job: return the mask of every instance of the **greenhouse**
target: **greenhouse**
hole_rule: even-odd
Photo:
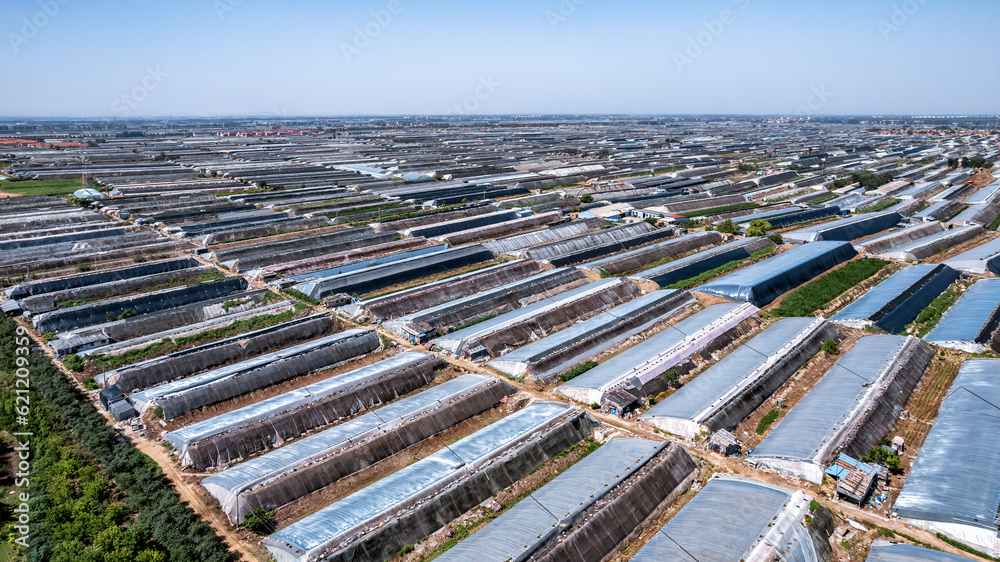
[[[821,208],[815,209],[811,209],[799,212],[773,217],[765,219],[771,224],[772,228],[781,228],[807,222],[828,218],[840,216],[841,212],[837,206],[828,205]]]
[[[464,274],[364,301],[342,307],[339,311],[353,318],[359,318],[366,315],[379,322],[407,315],[477,293],[505,285],[542,272],[540,264],[532,260],[516,260]]]
[[[421,343],[439,334],[445,334],[469,322],[473,322],[480,318],[497,316],[582,286],[590,281],[580,270],[573,268],[562,268],[548,271],[492,289],[484,290],[384,323],[386,329],[409,338],[412,343]]]
[[[439,529],[500,490],[518,481],[543,463],[591,434],[598,422],[581,409],[553,402],[536,402],[375,483],[269,536],[262,541],[278,562],[321,560],[332,562],[388,559],[403,547],[414,543]]]
[[[318,314],[235,336],[122,367],[95,376],[96,381],[101,387],[116,385],[126,392],[130,392],[181,378],[226,364],[240,361],[264,353],[328,334],[336,328],[334,318],[328,314]]]
[[[863,337],[830,370],[810,392],[792,409],[764,439],[747,459],[751,465],[765,467],[819,484],[822,480],[824,471],[841,452],[858,459],[865,457],[892,428],[933,356],[933,351],[919,340],[910,336],[872,335]]]
[[[253,509],[273,510],[320,490],[347,476],[435,435],[499,404],[502,398],[516,393],[516,389],[496,378],[483,375],[466,374],[294,442],[204,479],[201,484],[220,504],[232,523],[240,524],[245,514]]]
[[[456,356],[467,356],[477,361],[484,361],[491,357],[497,357],[531,341],[575,324],[639,296],[641,290],[629,280],[612,278],[593,282],[539,301],[527,306],[489,319],[432,340],[435,345]]]
[[[895,226],[903,219],[899,213],[869,213],[850,217],[831,222],[815,225],[791,232],[782,234],[784,239],[798,243],[807,243],[821,241],[850,241],[870,236]]]
[[[991,349],[995,349],[997,328],[1000,323],[1000,279],[981,279],[973,284],[943,316],[934,329],[923,338],[928,343],[971,353],[982,353]]]
[[[697,292],[719,296],[727,299],[750,302],[759,307],[765,306],[784,293],[852,258],[857,255],[854,249],[849,242],[815,242],[810,244],[800,246],[734,272],[692,290]]]
[[[859,254],[882,254],[923,239],[928,236],[947,231],[945,225],[939,222],[923,222],[853,244]]]
[[[434,355],[416,352],[406,352],[352,371],[323,380],[187,426],[168,433],[164,436],[178,450],[182,466],[191,466],[199,470],[224,465],[268,449],[318,428],[337,422],[416,390],[434,380],[444,361]]]
[[[943,264],[923,264],[903,268],[869,290],[859,298],[849,304],[829,320],[834,323],[849,327],[861,329],[873,325],[890,333],[900,333],[934,300],[959,278],[959,272]]]
[[[312,372],[323,370],[381,349],[382,343],[376,331],[369,329],[352,329],[238,363],[175,381],[162,384],[132,395],[132,399],[137,409],[142,412],[155,405],[162,409],[164,419],[168,420],[192,411],[260,389],[270,385]]]
[[[599,229],[604,221],[600,219],[585,219],[557,225],[546,228],[484,242],[481,244],[495,255],[509,254],[515,255],[526,248],[578,235],[584,234],[593,229]]]
[[[432,238],[484,226],[492,225],[517,219],[519,215],[514,211],[506,210],[493,212],[476,216],[458,218],[407,229],[402,232],[408,237],[419,237]]]
[[[696,462],[681,446],[635,438],[617,438],[611,440],[488,524],[437,558],[438,562],[503,562],[529,559],[539,561],[602,560],[609,555],[665,501],[669,501],[689,486],[696,474]]]
[[[997,406],[1000,402],[1000,386],[996,385],[1000,371],[1000,359],[969,359],[964,362],[947,395],[893,507],[894,511],[903,521],[935,533],[941,533],[995,557],[1000,556],[1000,540],[997,514],[1000,507],[1000,450],[995,445],[995,436],[1000,434],[1000,418],[997,414]]]
[[[546,262],[593,248],[604,247],[639,236],[650,233],[656,230],[650,225],[643,222],[637,222],[613,227],[560,240],[529,248],[525,253],[528,258]],[[673,231],[668,229],[668,235]]]
[[[663,288],[678,282],[693,278],[708,271],[734,261],[746,260],[755,252],[774,247],[773,243],[765,237],[756,237],[741,239],[713,248],[637,273],[630,277],[638,281],[650,281]]]
[[[752,329],[758,309],[752,305],[741,303],[726,303],[711,306],[671,326],[666,327],[662,331],[563,384],[556,388],[556,392],[584,404],[602,404],[607,393],[631,384],[647,394],[666,387],[661,377],[671,368],[682,374],[692,369],[699,356],[703,360],[713,352],[723,348],[734,340]]]
[[[924,237],[880,254],[881,257],[900,260],[922,261],[956,246],[973,240],[985,233],[985,229],[979,225],[969,225],[971,226],[957,227]]]
[[[894,543],[879,538],[873,542],[866,562],[967,562],[970,559],[939,551],[903,543]]]
[[[709,248],[723,242],[725,238],[722,234],[713,231],[695,233],[683,236],[679,238],[653,244],[641,248],[583,264],[577,267],[585,270],[592,271],[599,275],[602,272],[612,275],[619,275],[638,270],[665,259],[672,259],[683,254]]]
[[[729,354],[642,415],[640,421],[661,430],[690,439],[705,431],[712,432],[735,427],[767,400],[801,367],[818,353],[824,341],[839,337],[837,330],[823,319],[811,318],[788,318],[780,320],[742,346]]]
[[[696,300],[686,291],[668,290],[649,293],[578,324],[529,344],[489,362],[490,366],[513,377],[529,376],[535,379],[548,381],[563,371],[582,361],[590,358],[653,326],[682,313],[695,304]]]
[[[717,474],[632,558],[632,562],[773,560],[779,559],[785,562],[816,562],[829,559],[832,550],[828,542],[836,524],[827,510],[810,513],[811,497],[803,492],[740,477]],[[808,515],[814,524],[807,526],[804,522]]]
[[[943,263],[957,270],[969,273],[982,274],[989,272],[995,275],[1000,275],[1000,239],[994,239],[949,259]]]

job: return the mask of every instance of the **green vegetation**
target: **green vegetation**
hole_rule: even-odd
[[[671,284],[663,289],[688,289],[698,284],[713,278],[720,274],[737,269],[747,261],[753,261],[764,257],[773,252],[775,248],[769,247],[752,254],[747,260],[734,260],[716,268],[704,272],[694,277]]]
[[[594,197],[590,194],[585,194],[579,197],[581,203],[584,204],[589,204],[594,202]]]
[[[776,245],[780,245],[784,243],[783,238],[780,234],[775,233],[773,234],[768,235],[768,239],[773,243]]]
[[[78,299],[74,300],[62,301],[57,303],[57,307],[61,309],[66,309],[84,305],[89,303],[89,301],[84,299]]]
[[[194,334],[173,339],[167,338],[139,349],[132,349],[118,355],[105,356],[100,354],[88,356],[88,360],[93,366],[108,369],[112,369],[140,361],[167,354],[185,348],[265,328],[291,320],[298,310],[293,309],[275,315],[262,315],[236,321],[226,326]],[[69,368],[76,370],[82,370],[83,366],[81,358],[79,369],[75,369],[68,364],[68,357],[62,361]]]
[[[830,339],[832,340],[826,340],[821,346],[821,350],[828,353],[832,355],[839,355],[840,353],[839,347],[837,341]]]
[[[967,157],[963,157],[961,160],[961,167],[966,168],[991,169],[995,166],[982,156],[977,155],[971,158]]]
[[[16,400],[15,350],[18,343],[25,345],[27,338],[17,337],[15,322],[0,318],[0,428],[20,427],[31,434],[31,476],[27,488],[18,491],[30,495],[30,547],[18,546],[12,542],[21,535],[13,528],[14,516],[10,503],[15,498],[4,489],[0,521],[7,547],[16,549],[10,558],[59,562],[101,562],[105,561],[162,562],[200,561],[225,562],[230,557],[219,537],[178,496],[156,463],[123,440],[86,398],[44,355],[29,355],[31,392],[27,427],[15,424]]]
[[[317,305],[321,304],[319,300],[311,297],[308,295],[296,289],[292,288],[287,288],[282,290],[283,293],[296,299],[311,305],[317,306]]]
[[[79,372],[83,370],[84,366],[84,362],[82,358],[78,355],[73,354],[61,359],[65,367],[73,371]]]
[[[809,204],[815,205],[823,203],[834,199],[838,197],[838,195],[834,193],[828,193],[820,197],[809,201]]]
[[[822,505],[823,504],[821,504],[815,500],[811,500],[810,503],[810,512],[814,512],[821,511],[824,509]]]
[[[772,409],[765,415],[757,425],[756,432],[759,435],[764,435],[770,427],[781,415],[781,411],[776,409]]]
[[[575,366],[560,374],[559,381],[566,382],[598,366],[598,363],[594,361],[586,361]]]
[[[873,190],[891,182],[893,178],[893,174],[889,172],[879,174],[869,171],[860,171],[852,174],[848,177],[836,180],[832,186],[837,189],[858,183],[867,190]]]
[[[938,539],[958,549],[989,561],[1000,562],[1000,558],[992,557],[965,544],[950,538],[939,532],[936,535]]]
[[[675,387],[680,386],[680,382],[681,378],[679,372],[674,369],[670,369],[664,373],[663,378],[667,385],[671,387]]]
[[[681,213],[679,215],[690,218],[724,213],[760,207],[760,203],[754,202],[747,202],[745,203],[741,203],[689,212]]]
[[[763,219],[754,219],[749,224],[746,230],[746,237],[754,237],[765,236],[772,226],[769,222]]]
[[[27,180],[9,179],[4,181],[0,182],[0,194],[14,194],[28,196],[64,196],[69,195],[84,187],[79,179],[55,180]]]
[[[896,198],[889,198],[873,205],[858,209],[858,213],[863,214],[865,213],[880,212],[901,202],[901,200]]]
[[[456,331],[464,329],[497,317],[499,315],[495,313],[493,314],[488,314],[478,318],[469,321],[464,323],[455,329]]]
[[[893,470],[898,470],[901,465],[901,461],[899,455],[892,452],[885,447],[892,442],[887,438],[883,438],[879,445],[871,449],[860,461],[873,464],[884,464],[889,468]]]
[[[991,222],[986,228],[987,230],[992,231],[996,231],[999,226],[1000,228],[1000,216],[999,216]]]
[[[754,172],[760,170],[760,166],[751,163],[742,162],[738,164],[737,169],[742,172]]]
[[[953,285],[946,290],[945,292],[919,313],[914,322],[907,326],[907,331],[912,333],[911,327],[917,326],[916,336],[922,338],[930,332],[937,325],[944,313],[954,305],[958,298],[957,286]]]
[[[276,525],[273,519],[275,514],[274,510],[268,511],[258,508],[254,508],[245,515],[242,526],[253,532],[261,535],[273,533],[276,529]]]
[[[799,288],[784,298],[778,307],[771,311],[771,315],[779,317],[812,316],[814,312],[825,308],[835,299],[848,290],[874,275],[890,264],[891,262],[879,259],[864,259],[848,263],[842,267],[819,278]]]
[[[721,222],[715,227],[717,231],[721,233],[732,234],[736,233],[737,229],[736,225],[734,224],[732,220],[728,219]]]

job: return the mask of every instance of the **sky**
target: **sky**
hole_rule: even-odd
[[[16,117],[100,117],[513,114],[612,114],[957,115],[1000,113],[1000,36],[996,32],[1000,3],[993,0],[710,0],[697,2],[674,0],[507,0],[496,2],[413,0],[187,0],[159,1],[63,0],[7,0],[2,20],[0,115]]]

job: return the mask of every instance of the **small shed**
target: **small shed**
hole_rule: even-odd
[[[116,385],[112,385],[100,391],[99,396],[101,404],[106,410],[110,411],[110,405],[111,403],[124,398],[124,392]]]
[[[874,487],[879,471],[875,466],[860,461],[844,454],[840,454],[836,461],[825,472],[837,479],[837,493],[852,503],[863,504]]]
[[[621,417],[626,417],[641,406],[641,391],[637,389],[634,385],[629,384],[621,388],[608,392],[605,396],[601,405],[601,411],[607,413]]]
[[[709,449],[724,456],[738,455],[741,451],[741,444],[735,435],[723,429],[721,429],[713,434],[710,439],[708,445]]]
[[[136,417],[138,414],[132,405],[129,401],[121,397],[121,399],[114,401],[109,404],[108,409],[112,416],[117,421],[124,421]]]

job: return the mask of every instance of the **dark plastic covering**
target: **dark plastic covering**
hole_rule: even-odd
[[[598,423],[586,412],[564,404],[549,402],[536,402],[519,411],[273,534],[262,541],[278,562],[317,560],[336,562],[389,559],[404,546],[415,543],[503,489],[521,479],[543,463],[590,434]]]
[[[200,470],[229,463],[236,459],[245,458],[316,429],[347,418],[413,391],[434,380],[436,371],[445,362],[434,355],[415,352],[405,352],[390,358],[244,407],[167,433],[164,437],[179,450],[182,465]]]
[[[898,271],[853,302],[831,318],[832,322],[856,328],[872,325],[894,334],[902,332],[907,324],[911,323],[923,309],[944,292],[960,276],[957,271],[943,264],[924,264],[907,267]]]
[[[820,274],[856,256],[856,252],[849,242],[817,242],[798,247],[742,269],[695,289],[695,292],[717,295],[727,299],[750,302],[759,307],[765,306],[781,295]]]
[[[943,532],[966,543],[974,541],[976,548],[997,557],[997,514],[1000,507],[1000,449],[996,445],[995,436],[1000,435],[1000,417],[996,406],[1000,403],[1000,359],[969,359],[964,362],[926,439],[894,506],[901,518],[930,530]]]
[[[6,290],[8,297],[20,299],[30,296],[83,287],[112,280],[120,280],[162,273],[167,273],[184,269],[197,267],[201,264],[192,258],[184,258],[172,260],[146,263],[122,268],[99,271],[23,283]]]
[[[894,212],[882,213],[864,214],[806,228],[783,234],[784,239],[799,242],[834,241],[850,241],[869,236],[888,229],[898,224],[902,219],[902,215]]]
[[[299,284],[295,288],[313,298],[319,299],[335,293],[364,294],[409,281],[486,261],[493,260],[493,254],[481,246],[474,245],[448,249],[436,253],[419,256],[330,277],[306,283]]]
[[[243,277],[228,277],[221,280],[104,301],[72,308],[44,313],[33,318],[34,327],[41,333],[56,332],[63,332],[78,328],[107,322],[109,313],[119,316],[127,310],[139,315],[157,312],[227,295],[244,290],[249,286]]]
[[[696,467],[694,461],[681,447],[634,438],[620,438],[611,440],[477,532],[436,559],[442,562],[504,562],[515,560],[602,560],[648,516],[653,509],[687,483]],[[624,495],[637,502],[628,506],[614,505]],[[662,481],[655,477],[664,472]]]
[[[779,228],[826,218],[838,216],[841,214],[841,209],[836,206],[829,206],[821,208],[808,210],[767,219],[773,228]]]
[[[579,267],[590,270],[603,271],[613,276],[635,271],[666,258],[673,258],[680,255],[719,244],[724,240],[724,236],[720,233],[712,231],[695,233],[671,240],[650,245],[645,247],[587,263]]]
[[[267,511],[283,506],[332,484],[343,478],[437,434],[499,404],[502,398],[517,392],[512,386],[495,378],[483,375],[467,374],[287,445],[260,457],[255,458],[203,480],[202,485],[218,500],[233,523],[240,523],[246,513],[255,508]]]
[[[99,385],[117,385],[129,393],[165,382],[178,379],[226,364],[241,360],[327,334],[335,328],[334,318],[328,314],[320,314],[296,320],[184,350],[112,370],[94,377]]]
[[[980,353],[995,345],[995,334],[1000,323],[1000,279],[983,279],[978,281],[963,294],[951,309],[947,311],[933,330],[924,337],[925,341],[941,346],[953,348],[974,353]]]
[[[339,333],[231,365],[173,382],[162,384],[131,396],[138,409],[143,410],[154,404],[162,407],[164,419],[172,419],[180,415],[305,374],[332,367],[381,348],[381,340],[373,329],[355,329]]]
[[[757,237],[738,240],[682,258],[654,268],[635,274],[632,278],[652,281],[662,288],[667,287],[675,283],[695,277],[705,272],[733,261],[744,260],[750,257],[753,253],[766,248],[774,247],[773,243],[765,237]]]

